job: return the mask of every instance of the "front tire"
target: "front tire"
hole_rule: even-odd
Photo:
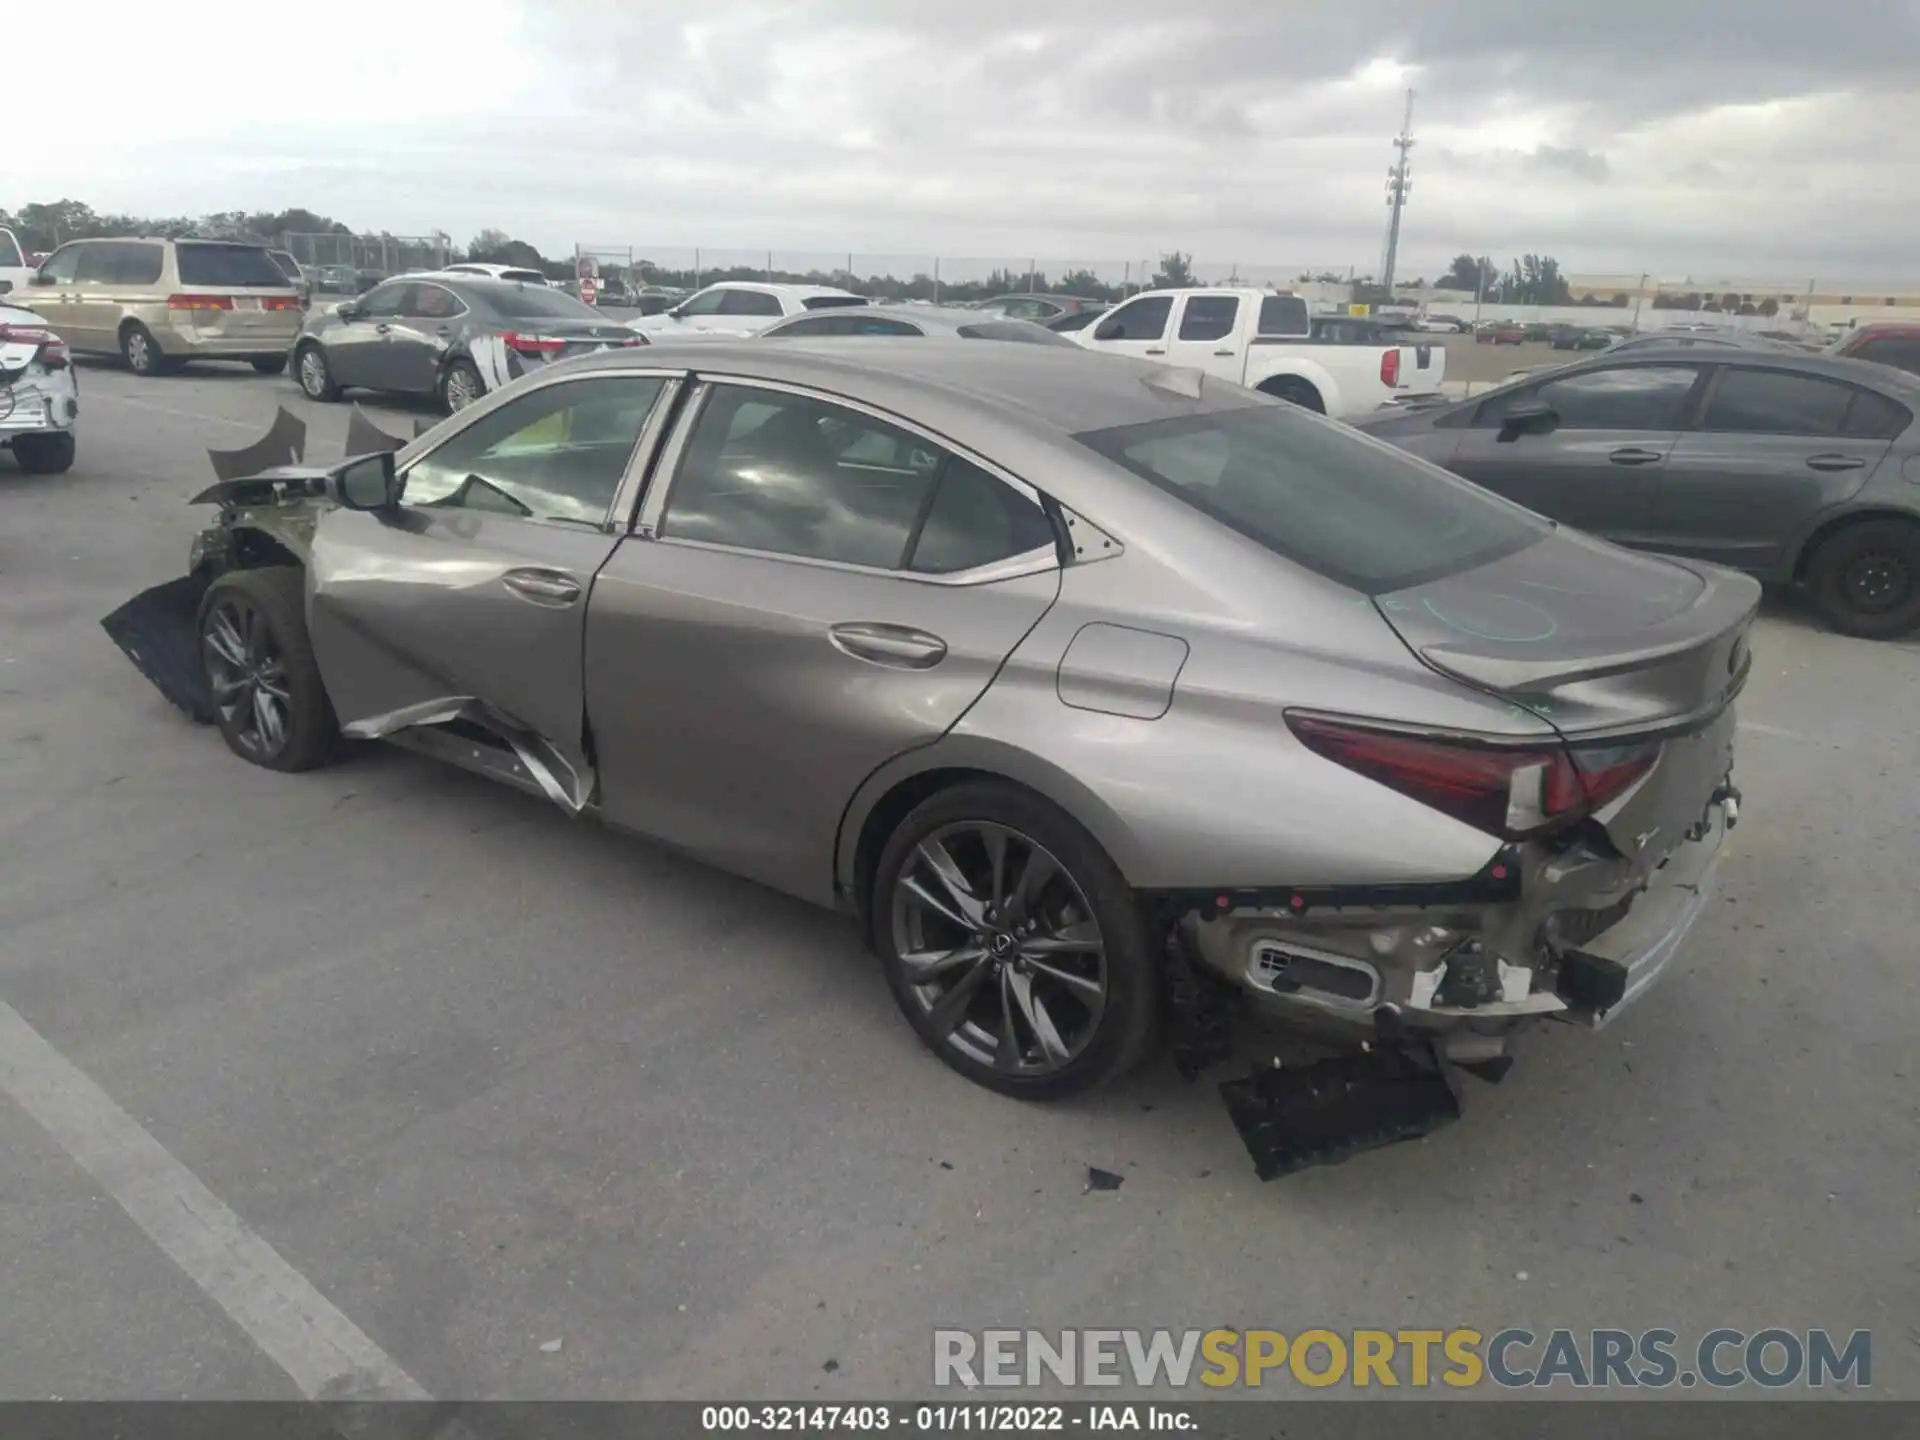
[[[70,431],[61,433],[20,435],[13,440],[12,446],[17,464],[25,474],[47,474],[64,473],[72,467],[76,456],[76,438]]]
[[[942,1061],[975,1083],[1016,1098],[1051,1101],[1114,1081],[1138,1065],[1149,1049],[1158,1027],[1159,968],[1142,912],[1118,868],[1084,829],[1049,803],[1013,785],[984,781],[941,791],[916,807],[889,838],[876,868],[872,900],[873,932],[890,988],[909,1023]]]
[[[305,627],[303,572],[294,566],[230,571],[211,584],[200,608],[199,631],[202,663],[218,726],[230,750],[248,762],[274,771],[293,772],[314,768],[331,758],[338,730]]]
[[[444,412],[450,416],[474,404],[485,395],[485,386],[476,367],[468,360],[456,359],[445,368],[439,384],[439,401]]]
[[[1878,519],[1848,525],[1823,540],[1807,562],[1807,585],[1818,608],[1833,628],[1843,634],[1870,639],[1896,638],[1920,628],[1920,526],[1899,519]]]
[[[295,357],[295,380],[306,396],[313,401],[324,403],[337,402],[341,393],[340,388],[334,381],[323,349],[318,343],[310,343],[301,347]]]
[[[285,356],[276,356],[255,359],[251,363],[256,372],[265,375],[280,375],[287,369],[287,360]]]

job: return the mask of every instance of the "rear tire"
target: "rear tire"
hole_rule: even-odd
[[[1845,526],[1820,542],[1806,564],[1807,587],[1827,622],[1838,632],[1860,638],[1885,639],[1905,635],[1920,627],[1920,526],[1899,519],[1876,519]]]
[[[1324,400],[1317,388],[1308,381],[1295,377],[1280,377],[1266,382],[1259,387],[1262,392],[1315,413],[1326,414]]]
[[[443,370],[438,389],[440,405],[445,414],[451,415],[475,403],[486,394],[485,386],[476,367],[467,359],[456,359]]]
[[[324,764],[337,748],[337,724],[311,649],[304,618],[304,574],[298,567],[280,566],[228,572],[213,582],[201,604],[198,625],[201,663],[214,705],[214,718],[229,749],[249,763],[281,772],[303,771]]]
[[[915,808],[889,838],[876,865],[871,912],[874,939],[890,986],[907,1021],[941,1060],[967,1078],[999,1093],[1027,1100],[1054,1100],[1118,1080],[1146,1057],[1159,1028],[1160,966],[1142,910],[1118,868],[1082,826],[1045,800],[1008,783],[980,781],[938,792]],[[955,883],[943,884],[929,853],[954,865]],[[994,846],[1002,857],[994,885]]]
[[[253,368],[259,373],[265,375],[280,375],[287,369],[287,358],[283,356],[256,359],[251,362]]]
[[[298,349],[295,359],[295,376],[297,384],[308,398],[317,402],[326,403],[337,401],[341,393],[340,387],[333,380],[324,350],[318,343],[309,342]]]
[[[15,438],[12,445],[16,461],[22,472],[30,474],[48,474],[63,473],[70,469],[76,458],[76,440],[72,432],[22,435]]]

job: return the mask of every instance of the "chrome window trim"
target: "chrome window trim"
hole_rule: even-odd
[[[601,380],[658,380],[664,383],[638,434],[605,515],[596,523],[549,517],[502,517],[579,533],[585,525],[605,534],[623,533],[617,517],[631,509],[633,492],[646,472],[646,460],[658,444],[687,371],[665,369],[595,370],[552,376],[535,376],[503,387],[462,412],[463,423],[395,467],[402,482],[413,468],[499,408],[542,390],[562,385]]]
[[[655,483],[648,484],[634,533],[651,541],[797,563],[846,572],[886,576],[949,587],[963,587],[1063,569],[1056,544],[945,575],[912,571],[901,566],[875,567],[662,535],[660,528],[689,442],[714,392],[723,385],[771,391],[819,401],[853,411],[913,435],[977,467],[1045,511],[1046,499],[1036,488],[965,446],[954,442],[927,427],[869,403],[813,386],[748,376],[701,373],[696,379],[693,395],[655,469]]]

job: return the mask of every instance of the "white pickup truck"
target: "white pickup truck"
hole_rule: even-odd
[[[11,230],[0,226],[0,294],[11,293],[17,296],[24,292],[29,278],[34,273],[20,244]]]
[[[1432,344],[1347,344],[1334,339],[1318,340],[1304,299],[1256,289],[1199,288],[1143,292],[1070,336],[1089,349],[1195,368],[1338,418],[1350,418],[1408,398],[1440,393],[1445,370],[1445,348]]]

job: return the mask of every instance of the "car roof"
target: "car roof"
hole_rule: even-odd
[[[820,386],[936,425],[941,411],[987,415],[1037,436],[1061,436],[1268,402],[1251,391],[1186,370],[1070,347],[994,344],[938,336],[911,344],[876,344],[871,337],[818,337],[778,345],[758,338],[668,341],[643,347],[605,351],[561,362],[548,372],[596,373],[626,369],[684,368],[693,372]]]
[[[877,304],[864,307],[845,307],[864,319],[873,318],[894,319],[949,333],[956,332],[962,327],[986,324],[1001,325],[1028,325],[1035,329],[1045,329],[1025,320],[987,316],[977,309],[902,303],[898,304]],[[802,321],[845,313],[840,310],[817,310],[789,318],[769,330],[778,332]]]
[[[856,292],[829,286],[728,280],[711,282],[701,289],[728,288],[753,291],[795,298],[856,296]]]
[[[1738,346],[1725,348],[1739,352],[1731,356],[1718,347],[1678,346],[1648,346],[1620,356],[1617,348],[1591,360],[1555,368],[1553,374],[1560,376],[1623,365],[1649,366],[1680,361],[1730,363],[1746,368],[1774,369],[1848,383],[1870,385],[1896,397],[1909,406],[1920,405],[1920,377],[1877,362],[1823,355],[1784,345],[1778,349]]]

